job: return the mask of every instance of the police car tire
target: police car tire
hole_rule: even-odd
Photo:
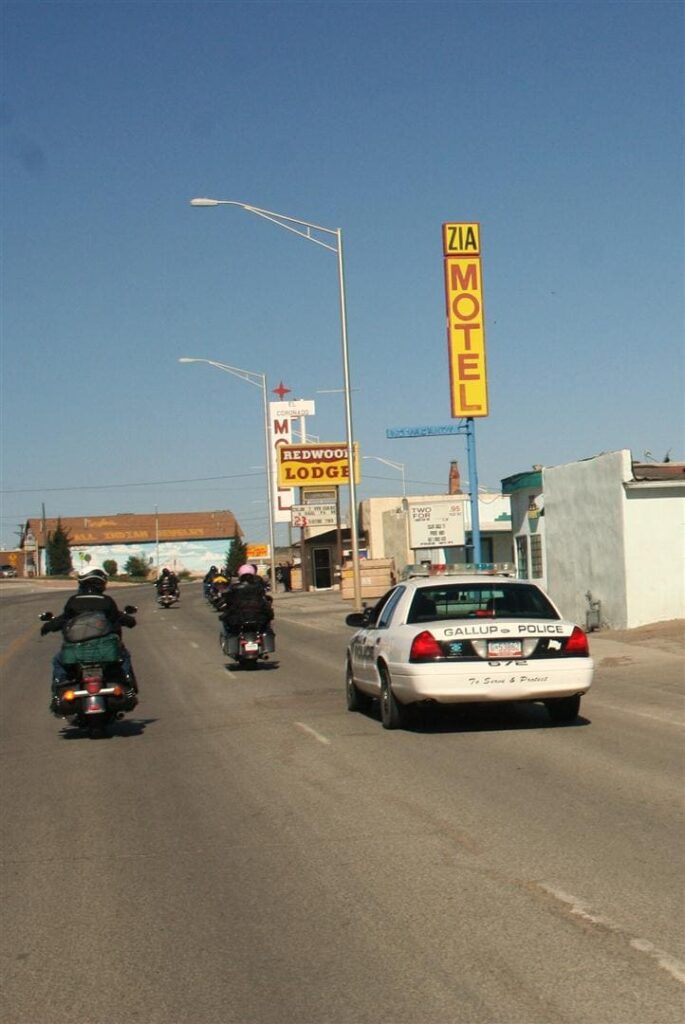
[[[545,703],[551,720],[558,723],[566,723],[575,721],[579,713],[581,697],[579,694],[571,697],[557,698],[550,699]]]
[[[402,728],[406,725],[408,716],[407,709],[397,701],[393,693],[389,676],[386,670],[381,670],[380,677],[381,683],[380,702],[381,720],[382,724],[385,729],[393,729]]]
[[[346,696],[346,705],[349,712],[356,712],[364,710],[368,705],[368,701],[365,696],[360,691],[353,680],[351,667],[348,661],[346,672],[345,684]]]

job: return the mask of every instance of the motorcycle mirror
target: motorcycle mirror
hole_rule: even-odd
[[[54,616],[52,612],[48,611],[39,614],[39,621],[47,621],[52,620]]]
[[[124,609],[124,611],[128,614],[133,614],[137,612],[138,610],[137,606],[130,605],[126,605]]]

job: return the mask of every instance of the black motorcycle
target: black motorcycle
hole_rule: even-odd
[[[111,631],[111,624],[99,613],[83,613],[70,621],[66,628],[59,658],[67,671],[67,679],[56,687],[51,706],[52,712],[58,717],[73,719],[73,724],[88,731],[91,736],[104,735],[109,725],[134,709],[139,701],[131,679],[127,677],[122,664],[122,642],[119,636]],[[41,621],[49,621],[55,617],[52,612],[43,612],[39,617]],[[135,606],[127,605],[124,610],[130,616],[138,610]]]
[[[269,655],[275,652],[275,637],[273,631],[261,628],[257,622],[243,622],[238,631],[230,632],[223,630],[220,635],[220,645],[224,654],[234,659],[240,666],[249,670],[256,669],[260,660],[269,660]]]

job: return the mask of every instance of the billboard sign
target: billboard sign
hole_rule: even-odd
[[[278,481],[279,487],[291,488],[296,486],[323,485],[330,487],[344,486],[349,484],[349,464],[347,444],[343,442],[296,445],[282,444],[278,449]],[[355,482],[359,482],[359,463],[358,446],[354,444]]]
[[[247,561],[252,561],[267,560],[270,556],[270,549],[269,545],[259,544],[248,544],[246,550],[246,557]]]
[[[292,424],[289,416],[279,415],[277,410],[282,406],[290,403],[269,402],[269,421],[272,464],[272,487],[274,522],[290,523],[290,510],[295,497],[293,488],[280,486],[278,479],[278,451],[281,446],[290,444],[292,440]]]
[[[443,224],[443,246],[451,404],[452,417],[483,417],[488,415],[488,398],[485,343],[485,336],[479,224]]]
[[[273,415],[280,417],[297,418],[315,415],[315,402],[312,400],[294,400],[283,402],[274,402],[270,403]]]
[[[337,503],[338,493],[335,488],[302,488],[300,493],[301,495],[301,501],[305,504],[320,504]]]
[[[464,504],[462,500],[456,501],[452,498],[447,500],[408,503],[410,542],[410,547],[414,549],[421,548],[427,549],[444,547],[463,546],[465,542],[464,517]]]
[[[309,504],[293,505],[291,510],[292,516],[292,526],[298,528],[333,526],[337,525],[337,503],[326,503],[324,504]]]

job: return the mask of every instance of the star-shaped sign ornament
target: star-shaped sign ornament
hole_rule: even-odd
[[[286,388],[281,380],[279,386],[273,389],[273,393],[277,394],[282,401],[286,394],[291,393],[291,389]]]

